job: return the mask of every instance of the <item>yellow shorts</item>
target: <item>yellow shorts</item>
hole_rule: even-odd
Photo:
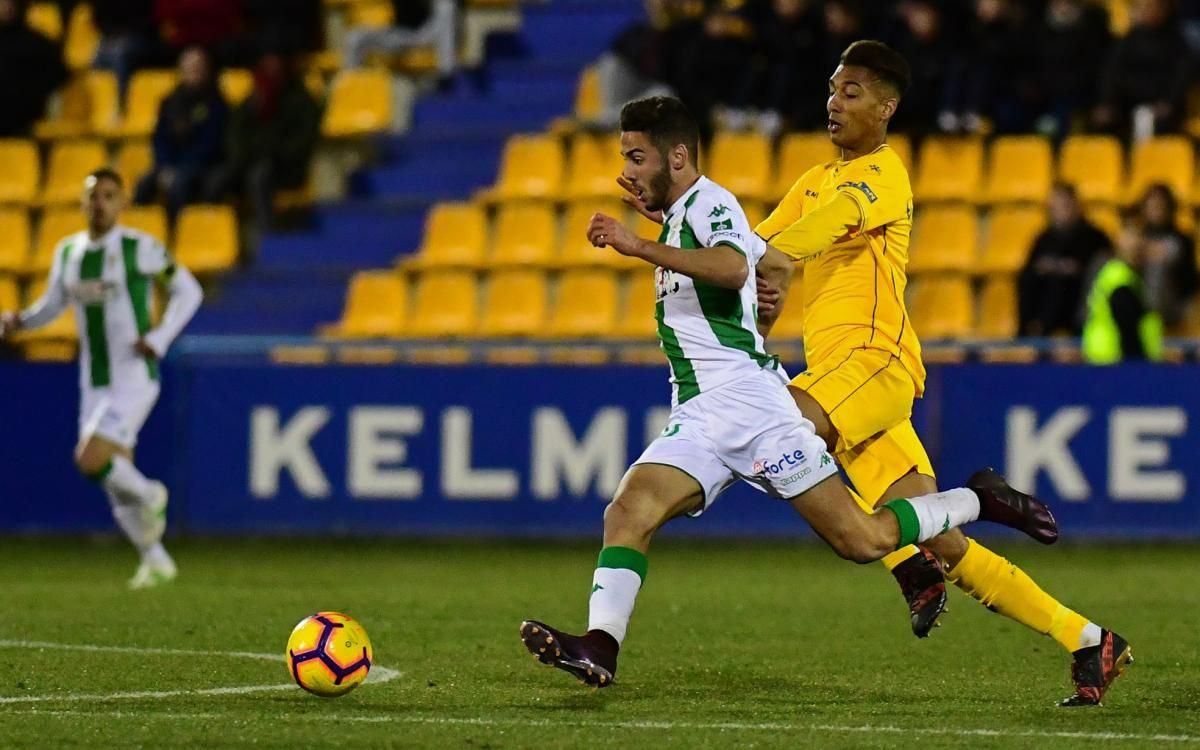
[[[792,380],[791,385],[808,393],[825,411],[839,436],[834,454],[860,495],[872,506],[892,483],[914,470],[935,477],[929,458],[910,421],[916,388],[911,376],[898,359],[881,350],[857,348],[837,357],[818,363]]]

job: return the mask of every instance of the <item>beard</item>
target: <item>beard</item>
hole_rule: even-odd
[[[671,186],[671,178],[669,165],[664,164],[663,168],[652,176],[647,189],[643,198],[649,211],[665,210],[668,206],[664,206]]]

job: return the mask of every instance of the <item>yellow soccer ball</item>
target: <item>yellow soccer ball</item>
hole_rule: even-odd
[[[293,630],[288,640],[286,657],[290,674],[299,686],[310,693],[323,697],[338,697],[352,690],[365,680],[373,660],[373,651],[366,632],[359,623],[347,615],[336,612],[319,612],[302,620]]]

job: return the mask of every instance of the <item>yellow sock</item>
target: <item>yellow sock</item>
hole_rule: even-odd
[[[918,548],[913,544],[890,553],[880,560],[889,571],[890,571],[903,561],[908,559],[919,552]],[[851,495],[864,511],[870,514],[875,512],[875,509],[868,503],[854,490],[848,487]]]
[[[969,595],[991,609],[1040,633],[1050,635],[1071,653],[1083,646],[1081,639],[1088,620],[1064,606],[1044,591],[1022,570],[972,539],[968,539],[968,550],[956,566],[945,573],[948,579]]]

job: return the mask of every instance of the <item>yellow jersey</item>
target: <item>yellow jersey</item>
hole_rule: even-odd
[[[879,349],[897,357],[916,383],[916,396],[923,394],[925,375],[918,340],[905,307],[906,269],[912,221],[912,193],[908,173],[896,153],[885,143],[871,153],[849,161],[836,160],[813,167],[797,180],[780,204],[754,231],[767,242],[809,213],[846,194],[858,204],[862,223],[849,230],[828,249],[804,261],[801,289],[804,308],[803,330],[806,360],[809,367],[854,348]]]

